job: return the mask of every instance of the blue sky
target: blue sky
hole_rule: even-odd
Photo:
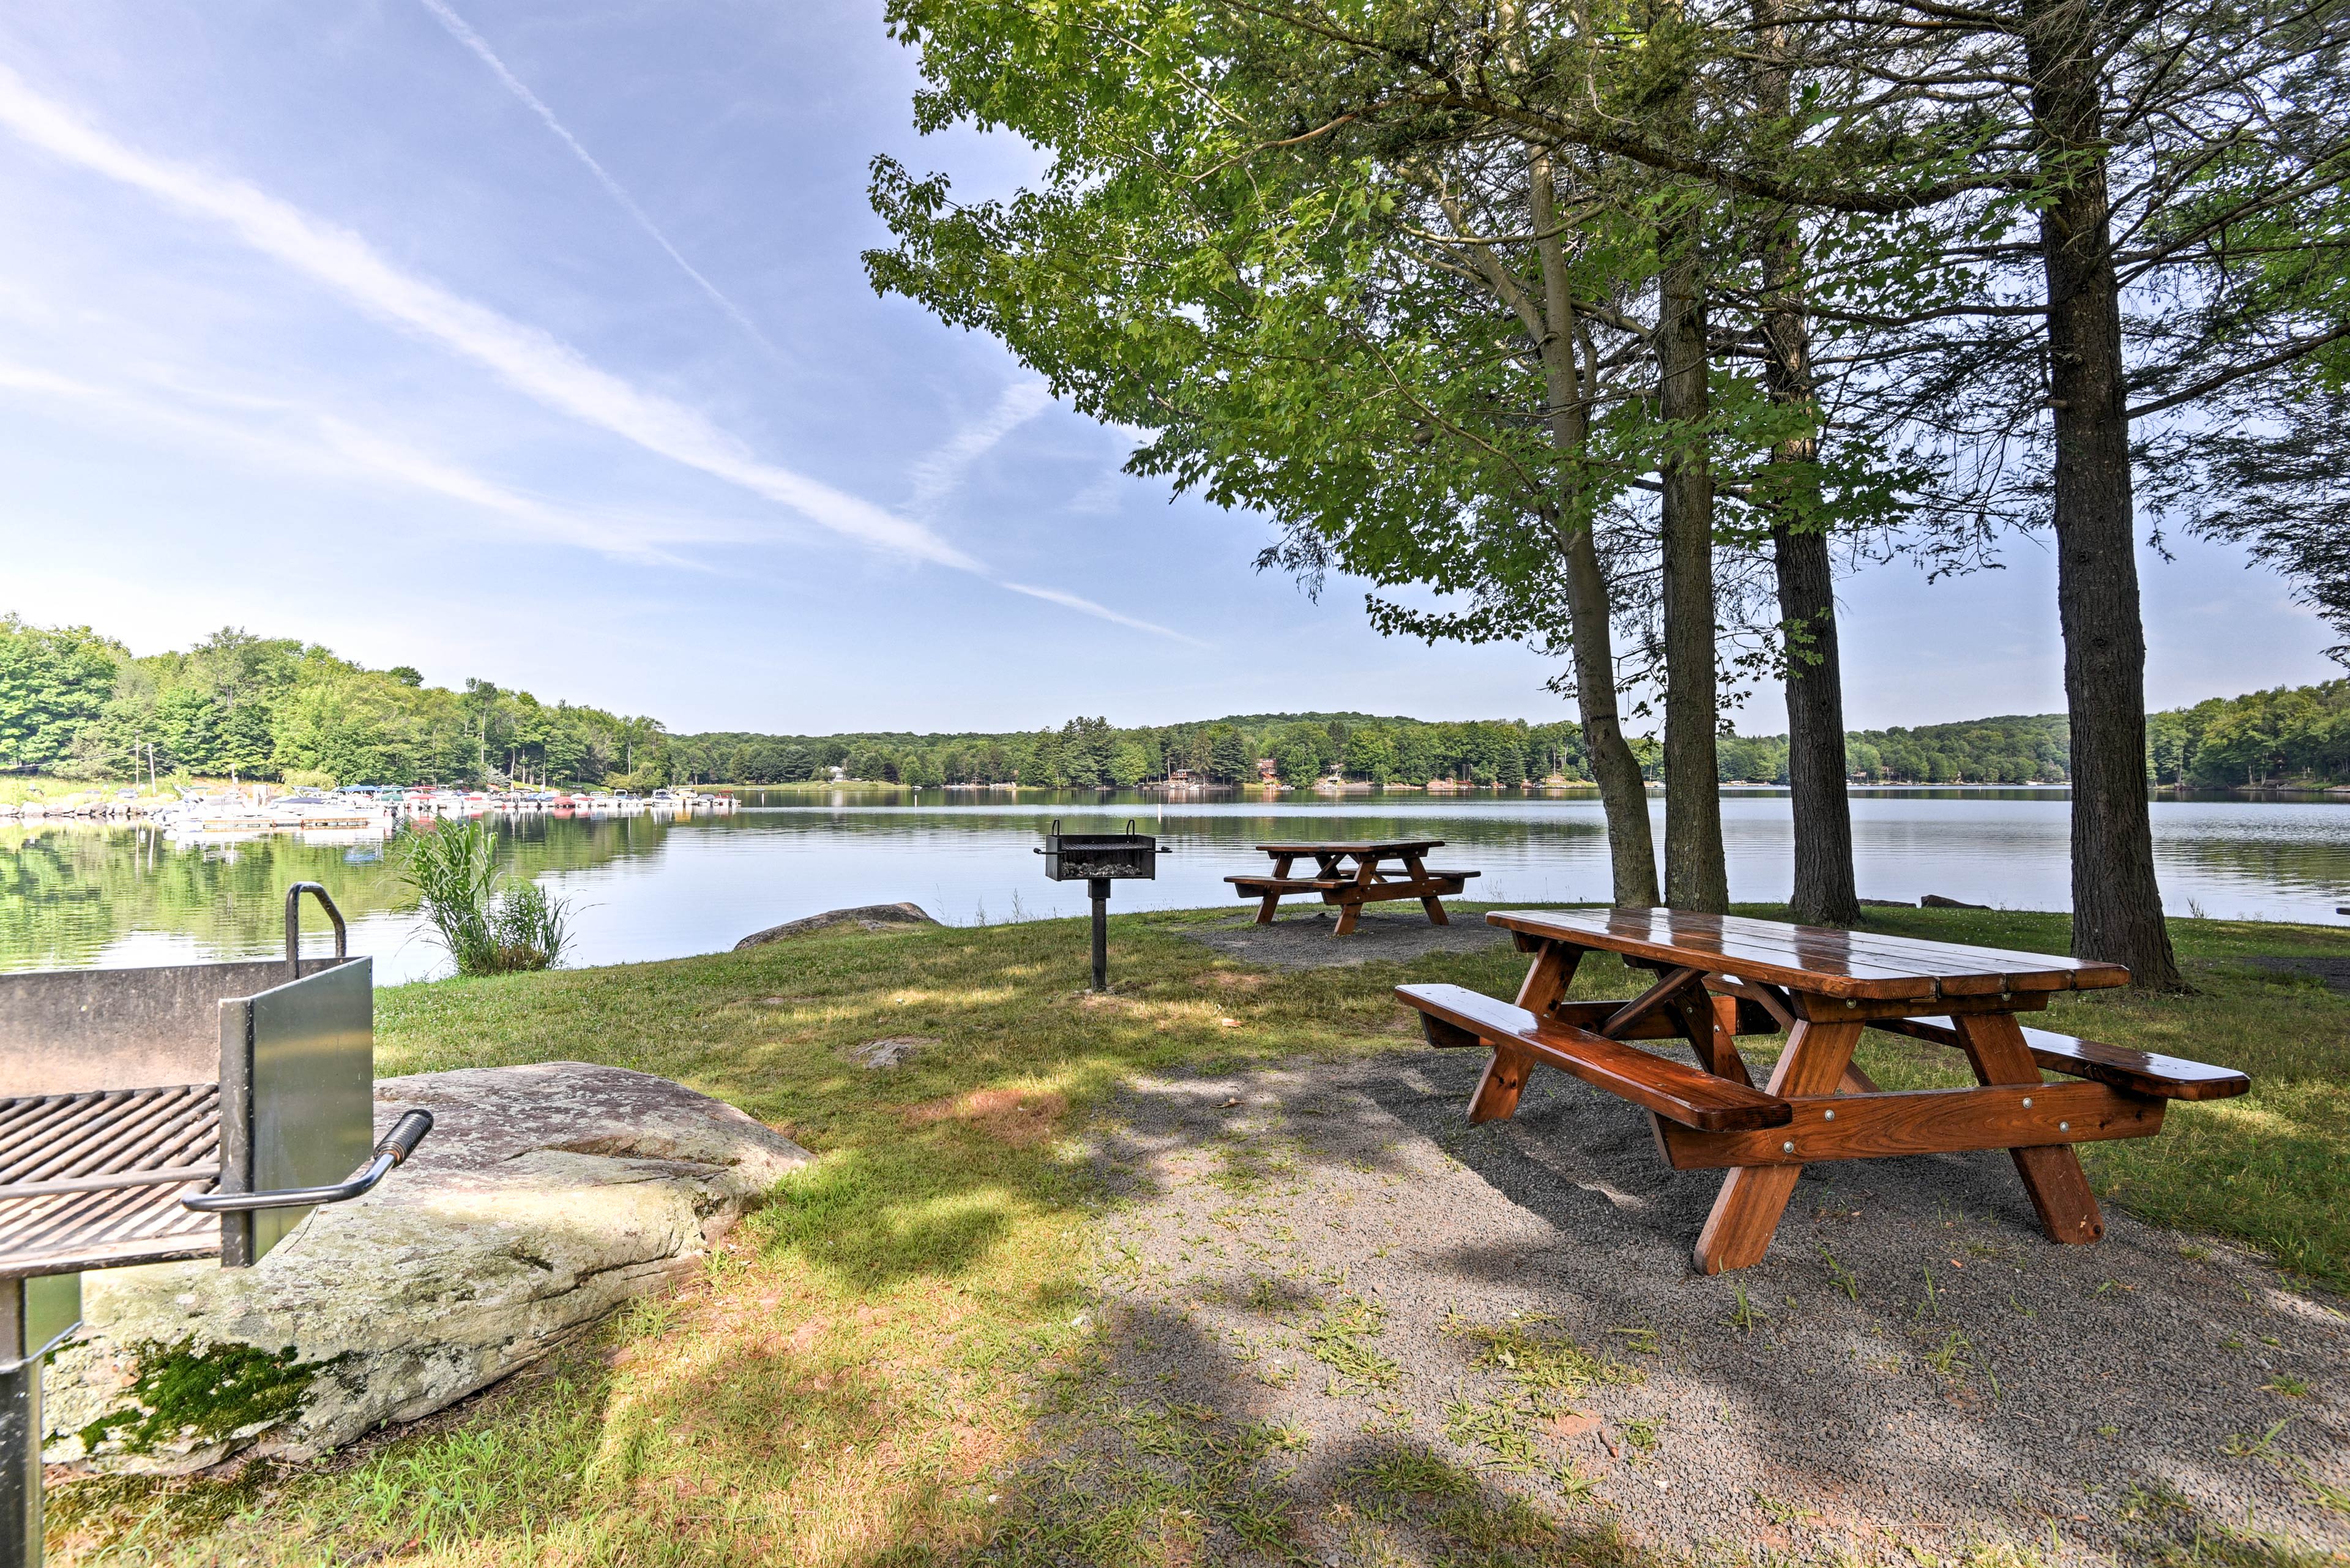
[[[700,729],[1020,728],[1096,711],[1128,724],[1285,708],[1357,709],[1440,718],[1565,715],[1533,655],[1383,640],[1363,624],[1360,586],[1335,581],[1317,604],[1249,566],[1265,526],[1119,474],[1128,441],[1055,403],[1001,348],[870,292],[857,256],[884,237],[863,200],[868,160],[886,151],[982,193],[1007,191],[1035,165],[1030,151],[1000,138],[911,135],[912,58],[882,34],[878,5],[395,0],[323,6],[284,0],[12,0],[0,30],[0,445],[3,610],[97,626],[148,653],[229,624],[317,640],[370,665],[413,662],[439,683],[475,675]],[[2024,540],[2000,571],[1932,587],[1898,561],[1844,583],[1848,708],[1856,726],[2061,708],[2052,575],[2044,544]],[[2156,705],[2330,676],[2324,629],[2233,553],[2199,546],[2145,568]],[[1783,728],[1767,691],[1739,727]]]

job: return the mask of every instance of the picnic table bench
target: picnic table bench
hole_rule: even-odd
[[[1356,929],[1364,904],[1374,901],[1419,898],[1433,925],[1450,924],[1440,898],[1460,895],[1476,870],[1430,869],[1423,865],[1426,853],[1445,844],[1441,839],[1264,844],[1255,847],[1274,859],[1272,874],[1234,875],[1224,878],[1244,896],[1261,899],[1257,924],[1270,924],[1284,896],[1313,894],[1341,910],[1333,936],[1347,936]],[[1313,876],[1292,876],[1292,867],[1301,858],[1313,858],[1317,868]],[[1387,870],[1390,865],[1401,867],[1399,876]]]
[[[1552,1066],[1646,1108],[1661,1154],[1672,1167],[1729,1171],[1694,1249],[1698,1265],[1709,1274],[1760,1262],[1805,1162],[2006,1147],[2051,1241],[2082,1244],[2100,1239],[2104,1222],[2073,1146],[2082,1141],[2153,1136],[2169,1102],[2240,1096],[2251,1086],[2241,1072],[2023,1026],[2017,1015],[2044,1010],[2057,992],[2126,985],[2128,971],[2111,963],[1657,908],[1490,913],[1533,958],[1514,1003],[1451,984],[1401,985],[1396,996],[1419,1012],[1431,1046],[1487,1048],[1491,1057],[1467,1106],[1472,1123],[1511,1116],[1534,1067]],[[1972,1088],[1883,1092],[1851,1059],[1866,1027],[1932,1042],[1964,1052],[1979,1084]],[[1565,997],[1584,953],[1608,950],[1659,979],[1636,999],[1576,1002]],[[1786,1042],[1765,1085],[1756,1086],[1738,1049],[1737,1037],[1785,1031]],[[1630,1042],[1672,1039],[1689,1044],[1694,1067]]]

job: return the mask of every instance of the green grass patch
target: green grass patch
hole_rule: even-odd
[[[1102,1388],[1098,1317],[1087,1291],[1103,1207],[1082,1137],[1089,1119],[1130,1076],[1418,1049],[1417,1023],[1388,993],[1399,980],[1443,980],[1509,995],[1525,961],[1511,950],[1291,973],[1252,969],[1180,936],[1183,926],[1230,917],[1224,909],[1115,918],[1112,994],[1088,995],[1083,922],[836,932],[686,961],[407,985],[378,995],[380,1073],[582,1059],[661,1075],[730,1101],[819,1156],[742,1227],[702,1277],[462,1410],[315,1465],[253,1466],[235,1480],[69,1482],[54,1496],[52,1545],[58,1563],[795,1564],[795,1568],[962,1561],[1185,1563],[1208,1543],[1275,1562],[1295,1553],[1303,1527],[1282,1476],[1301,1463],[1300,1435]],[[2102,1191],[2148,1218],[2234,1237],[2319,1280],[2350,1282],[2350,1213],[2334,1201],[2350,1144],[2350,999],[2250,968],[2253,955],[2350,953],[2345,932],[2244,922],[2175,922],[2198,993],[2176,998],[2107,993],[2059,1001],[2048,1026],[2244,1068],[2257,1085],[2243,1100],[2175,1107],[2160,1138],[2085,1147]],[[1315,1527],[1365,1562],[1633,1562],[1603,1527],[1544,1525],[1471,1473],[1406,1449]],[[1563,1399],[1618,1365],[1521,1320],[1465,1336],[1469,1355],[1514,1378],[1505,1405],[1465,1405],[1460,1429],[1515,1451],[1536,1396]],[[1369,1305],[1267,1285],[1257,1308],[1299,1326],[1333,1376],[1374,1389],[1388,1376]],[[1874,929],[2061,952],[2062,917],[1960,910],[1876,910]],[[1965,1080],[1955,1052],[1871,1034],[1861,1059],[1889,1087]],[[1224,1147],[1215,1177],[1236,1199],[1298,1178],[1277,1140]],[[935,1039],[904,1067],[870,1073],[850,1053],[885,1035]],[[1599,959],[1577,975],[1577,996],[1630,995],[1640,987],[1620,964]]]

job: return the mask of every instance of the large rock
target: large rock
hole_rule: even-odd
[[[835,909],[795,919],[756,932],[737,941],[734,950],[741,950],[781,940],[805,935],[844,925],[855,925],[868,930],[881,930],[896,925],[934,925],[939,923],[911,901]]]
[[[255,1268],[231,1271],[207,1261],[95,1272],[84,1276],[84,1330],[56,1355],[46,1376],[47,1458],[147,1472],[181,1473],[246,1450],[303,1459],[344,1444],[387,1420],[412,1420],[479,1389],[533,1360],[627,1299],[657,1289],[693,1268],[736,1218],[810,1156],[739,1110],[657,1076],[580,1063],[554,1063],[387,1078],[376,1085],[379,1132],[409,1106],[430,1107],[437,1125],[416,1156],[364,1199],[318,1210]]]

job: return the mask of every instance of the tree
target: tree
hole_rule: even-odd
[[[1384,728],[1357,727],[1348,734],[1343,759],[1344,773],[1349,777],[1384,785],[1397,779],[1399,760],[1393,734]]]
[[[72,753],[78,732],[99,718],[114,691],[119,662],[128,659],[127,650],[84,628],[47,629],[30,627],[13,615],[0,618],[0,767],[20,770],[55,767]]]
[[[1253,778],[1255,774],[1253,753],[1238,731],[1228,725],[1217,725],[1211,731],[1208,774],[1211,782],[1222,784],[1236,784]]]
[[[955,207],[944,183],[878,161],[873,199],[900,243],[867,259],[877,286],[919,298],[949,320],[995,333],[1083,409],[1153,433],[1129,466],[1274,515],[1286,536],[1263,560],[1315,578],[1330,563],[1379,583],[1467,590],[1494,580],[1543,603],[1576,661],[1575,693],[1608,815],[1621,901],[1655,902],[1655,867],[1638,771],[1621,733],[1607,588],[1594,536],[1595,517],[1625,483],[1593,421],[1638,422],[1638,407],[1598,389],[1616,275],[1639,265],[1640,241],[1573,246],[1554,216],[1555,173],[1537,149],[1491,160],[1468,139],[1431,126],[1378,152],[1354,139],[1286,134],[1313,125],[1333,59],[1312,30],[1258,27],[1255,17],[1163,7],[1132,18],[909,0],[891,8],[892,26],[923,48],[925,127],[963,117],[1003,120],[1057,155],[1048,184],[1006,203]],[[1534,618],[1498,611],[1466,627],[1469,635],[1510,635]],[[1388,615],[1385,628],[1448,636],[1455,628]],[[1532,231],[1506,260],[1482,234]],[[1211,107],[1194,83],[1204,62],[1222,78]]]

